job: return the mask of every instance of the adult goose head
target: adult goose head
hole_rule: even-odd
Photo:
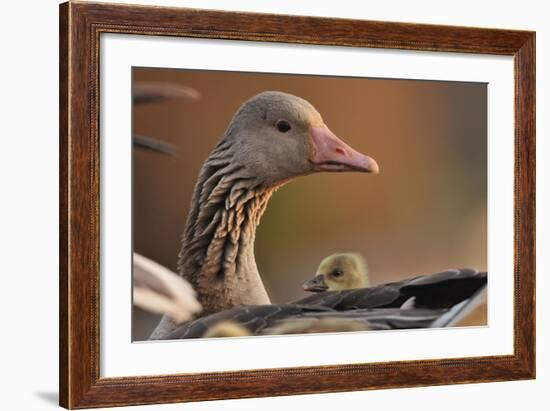
[[[369,286],[368,271],[366,262],[360,254],[354,253],[341,253],[331,255],[322,260],[314,277],[302,285],[305,291],[317,292],[345,290],[350,289],[364,288]]]
[[[184,232],[179,260],[179,271],[195,288],[203,308],[203,315],[246,304],[251,305],[266,304],[270,302],[257,270],[253,248],[256,228],[271,196],[275,189],[296,177],[324,171],[329,172],[357,171],[371,173],[378,173],[378,165],[372,158],[360,153],[341,140],[327,127],[318,111],[304,99],[283,92],[269,91],[257,95],[244,103],[235,114],[224,135],[202,166],[194,192],[191,207]]]

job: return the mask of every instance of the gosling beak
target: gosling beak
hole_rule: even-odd
[[[325,291],[329,288],[328,287],[325,282],[324,277],[323,275],[316,275],[315,277],[309,280],[305,283],[302,286],[305,291],[316,292],[321,292]]]
[[[354,171],[372,173],[376,174],[380,171],[378,165],[374,159],[357,151],[342,141],[326,126],[320,127],[311,127],[311,133],[313,145],[313,152],[310,160],[313,165],[315,171],[343,172],[348,171]]]

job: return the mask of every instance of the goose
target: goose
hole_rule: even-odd
[[[184,230],[178,268],[180,273],[192,284],[203,307],[202,316],[244,305],[270,304],[270,300],[261,279],[255,262],[254,251],[255,230],[271,196],[277,188],[295,178],[318,172],[343,172],[348,171],[378,173],[379,169],[375,160],[355,150],[340,139],[327,127],[318,111],[307,101],[299,97],[278,91],[265,91],[251,98],[238,109],[223,136],[202,166],[193,194],[191,207]],[[151,338],[158,338],[172,330],[175,325],[164,317]]]
[[[165,314],[149,339],[171,339],[203,337],[210,328],[224,321],[233,321],[243,325],[255,335],[282,323],[299,319],[353,319],[375,329],[428,327],[443,317],[449,320],[439,321],[445,327],[458,315],[456,306],[469,299],[486,284],[486,274],[469,269],[451,270],[433,275],[417,277],[398,283],[362,289],[318,293],[289,304],[272,304],[261,279],[254,257],[255,232],[271,196],[279,187],[295,178],[319,172],[362,172],[376,174],[380,170],[374,159],[351,148],[328,128],[318,111],[307,101],[299,97],[278,91],[267,91],[252,97],[238,109],[222,137],[202,166],[196,184],[183,234],[178,266],[178,271],[193,287],[203,308],[197,319],[178,326]],[[414,309],[401,310],[401,305],[414,296],[416,303]],[[440,292],[447,295],[431,295]]]
[[[334,291],[350,289],[365,288],[369,286],[368,269],[367,264],[364,258],[358,253],[340,253],[333,254],[323,259],[320,264],[314,277],[303,284],[303,290],[313,292]]]
[[[303,284],[304,291],[317,292],[333,291],[365,288],[369,286],[368,267],[364,258],[359,253],[340,253],[330,255],[322,260],[315,276]],[[486,311],[486,296],[480,295],[479,300],[475,300],[477,305],[470,302],[470,308],[461,313],[463,318],[460,319],[460,323],[475,325],[483,325]],[[415,295],[412,295],[403,302],[399,308],[402,310],[415,308],[417,304]],[[384,293],[388,296],[397,285],[390,283],[376,289],[380,294]],[[454,272],[452,271],[445,276],[453,276]],[[444,281],[443,276],[437,280],[440,282]],[[404,283],[399,283],[399,287],[403,288]],[[476,272],[471,270],[470,275]],[[374,298],[371,294],[370,299]],[[438,277],[436,275],[432,280]]]

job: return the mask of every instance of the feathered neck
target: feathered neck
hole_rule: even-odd
[[[179,271],[195,288],[203,308],[202,316],[215,312],[246,304],[254,305],[271,303],[257,269],[254,254],[254,244],[256,228],[274,190],[259,183],[256,176],[249,174],[244,166],[233,163],[233,151],[229,139],[222,139],[204,164],[200,172],[192,199],[191,207],[183,236],[178,266]]]

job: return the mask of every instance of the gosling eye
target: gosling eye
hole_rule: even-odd
[[[344,274],[342,270],[338,269],[334,269],[331,274],[333,276],[331,277],[337,278],[342,277]]]
[[[291,129],[291,125],[287,120],[281,119],[283,120],[278,120],[276,124],[276,128],[277,128],[279,132],[285,133],[289,131]]]

